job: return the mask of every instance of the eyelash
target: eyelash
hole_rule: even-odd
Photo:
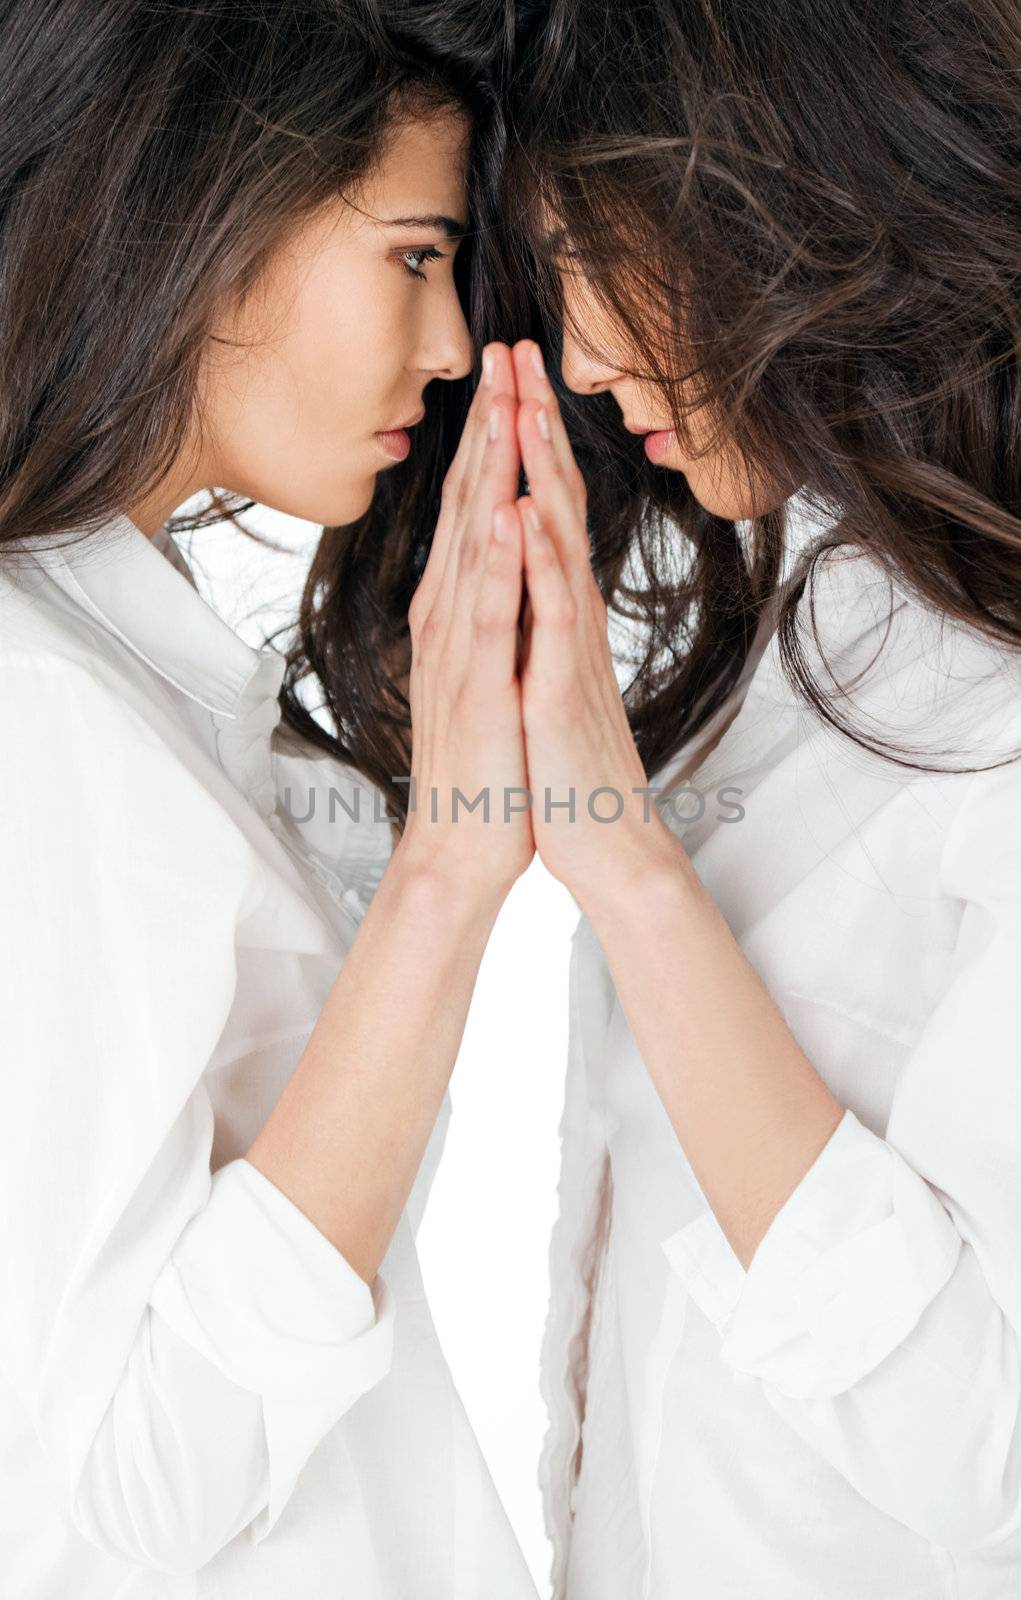
[[[401,259],[405,266],[405,270],[412,276],[419,279],[427,279],[427,273],[407,265],[408,257],[417,258],[420,262],[445,259],[444,253],[431,246],[409,249],[401,252]]]

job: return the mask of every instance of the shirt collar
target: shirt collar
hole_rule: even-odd
[[[117,514],[105,527],[66,546],[56,545],[51,538],[19,541],[57,586],[87,614],[181,692],[209,710],[230,718],[237,716],[242,698],[268,654],[276,670],[264,674],[266,698],[275,697],[286,665],[283,657],[267,646],[261,652],[248,645],[199,593],[184,557],[164,526],[149,538],[125,514]]]

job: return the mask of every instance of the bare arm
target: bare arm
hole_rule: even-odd
[[[479,387],[460,452],[444,491],[444,510],[427,566],[412,605],[413,658],[410,681],[416,805],[295,1071],[246,1156],[313,1221],[369,1283],[375,1276],[420,1165],[458,1050],[482,954],[503,898],[534,852],[530,820],[524,812],[504,817],[503,791],[527,782],[515,655],[521,592],[520,548],[492,541],[493,507],[513,492],[519,470],[512,402],[514,381],[509,351],[498,345],[487,352],[493,381]],[[454,822],[450,796],[455,785],[471,800],[486,786],[491,790],[491,818],[461,809]]]
[[[460,892],[429,872],[403,871],[397,857],[383,877],[298,1065],[247,1155],[319,1227],[367,1282],[372,1281],[404,1207],[442,1101],[459,1045],[481,958],[501,901],[496,894]]]

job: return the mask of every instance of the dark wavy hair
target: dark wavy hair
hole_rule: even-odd
[[[0,548],[18,538],[89,536],[160,483],[182,447],[195,400],[200,359],[223,296],[248,294],[286,230],[366,175],[399,117],[457,105],[472,118],[470,184],[476,237],[493,208],[503,136],[493,69],[505,25],[501,0],[200,0],[7,0],[0,37]],[[285,720],[380,783],[396,816],[406,811],[407,789],[391,780],[408,771],[410,717],[401,685],[408,663],[407,610],[431,540],[444,472],[462,429],[471,383],[432,384],[411,459],[382,476],[370,510],[351,526],[324,529],[309,573],[280,698]],[[469,238],[457,256],[458,285],[474,326],[487,319],[479,253]],[[176,534],[237,517],[254,503],[212,490],[208,509],[167,523]],[[308,677],[325,696],[326,721],[316,719],[298,690]],[[238,521],[239,530],[261,543],[273,543]]]
[[[932,770],[883,740],[864,740],[812,677],[794,619],[816,564],[838,545],[859,546],[908,594],[1012,651],[1021,643],[1021,35],[1015,0],[627,0],[555,0],[538,7],[521,0],[511,106],[515,136],[506,164],[502,205],[524,241],[518,271],[532,282],[552,371],[589,485],[593,565],[605,598],[641,640],[625,699],[645,769],[654,773],[712,716],[738,679],[762,606],[777,587],[789,534],[787,508],[735,524],[702,509],[682,476],[650,467],[607,393],[579,400],[560,381],[558,334],[563,312],[554,259],[582,272],[630,350],[636,376],[659,385],[690,455],[686,408],[704,404],[753,472],[794,487],[829,521],[801,553],[778,623],[780,662],[790,682],[832,727],[900,766]]]

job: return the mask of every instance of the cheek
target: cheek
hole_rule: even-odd
[[[301,406],[306,425],[324,426],[332,415],[335,425],[350,426],[359,409],[364,409],[373,388],[373,321],[369,309],[361,316],[350,303],[318,308],[303,326],[300,339],[291,354],[296,380],[301,393]]]
[[[402,305],[399,280],[390,290],[384,270],[374,263],[372,271],[351,270],[349,263],[341,278],[310,275],[289,309],[219,384],[215,398],[215,431],[218,448],[217,481],[289,514],[323,524],[351,522],[368,508],[379,472],[389,464],[371,435],[409,407],[401,334],[409,315]]]
[[[331,433],[335,439],[349,432],[360,437],[390,420],[391,394],[399,384],[401,339],[406,316],[402,306],[397,271],[387,263],[346,263],[343,273],[325,274],[306,285],[298,318],[288,342],[287,356],[294,386],[300,391],[303,425],[318,433]]]

